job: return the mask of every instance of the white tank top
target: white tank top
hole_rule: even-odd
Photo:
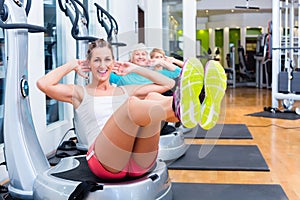
[[[115,96],[92,96],[88,94],[85,87],[83,87],[84,93],[83,99],[81,103],[77,109],[75,109],[74,118],[74,124],[76,133],[78,140],[78,142],[85,146],[89,147],[94,142],[96,138],[103,128],[107,121],[114,112],[117,109],[127,100],[128,96],[127,91],[122,87],[120,87],[124,93],[123,95]]]

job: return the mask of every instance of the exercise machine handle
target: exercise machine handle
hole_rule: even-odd
[[[31,0],[27,0],[25,9],[26,13],[27,17],[28,16],[31,6]]]
[[[27,17],[28,16],[31,6],[31,0],[27,0],[25,9],[26,13]],[[6,0],[0,0],[0,10],[2,11],[3,10],[4,2]],[[17,4],[22,5],[22,3],[20,2],[17,3],[16,1]]]
[[[6,24],[2,22],[4,21],[0,20],[0,27],[4,29],[28,29],[28,32],[32,33],[45,32],[46,32],[46,28],[40,26],[34,25],[23,23],[18,23]]]
[[[76,0],[70,0],[70,1],[71,2],[76,10],[75,12],[79,12],[78,8],[75,4],[75,1],[83,10],[83,14],[86,20],[86,26],[88,29],[89,21],[89,16],[87,11],[83,4],[80,1]],[[71,17],[68,15],[67,8],[64,7],[61,0],[58,0],[58,2],[60,9],[64,12],[67,17]],[[68,0],[66,0],[66,3],[70,2]]]
[[[78,36],[77,33],[77,26],[79,19],[79,10],[76,4],[74,3],[76,2],[83,7],[83,5],[81,3],[76,0],[70,0],[73,5],[75,9],[75,18],[71,31],[72,37],[77,40],[83,40],[94,41],[98,39],[98,38],[90,36]],[[88,22],[87,20],[87,25],[86,25],[88,29]],[[84,11],[86,14],[85,8]]]
[[[112,37],[113,25],[113,19],[115,23],[115,21],[111,15],[104,9],[98,4],[96,3],[93,4],[96,6],[97,10],[97,17],[98,21],[105,30],[107,34],[107,40],[110,41],[111,41]],[[103,15],[104,13],[107,17],[110,23],[110,27],[108,27],[107,22],[106,24],[104,20],[103,19]],[[101,11],[101,15],[100,13]]]
[[[72,21],[71,19],[72,25],[71,34],[73,38],[77,40],[81,40],[94,41],[98,39],[98,38],[90,36],[78,36],[78,27],[77,25],[79,21],[79,14],[80,12],[78,7],[77,4],[83,9],[83,14],[85,18],[86,22],[85,26],[88,28],[89,19],[88,14],[85,8],[82,3],[77,0],[69,0],[72,4],[74,8],[75,13],[75,17]],[[61,10],[65,13],[65,15],[71,18],[71,17],[68,13],[68,9],[63,7],[61,0],[58,1]],[[68,3],[68,1],[65,2]]]
[[[42,32],[46,32],[46,28],[41,26],[24,23],[13,23],[7,24],[2,21],[6,21],[8,16],[8,9],[6,5],[5,5],[3,0],[1,1],[0,2],[0,27],[4,29],[28,29],[28,32],[33,33]],[[30,2],[29,0],[28,8],[26,5],[26,13],[29,12],[30,8]]]

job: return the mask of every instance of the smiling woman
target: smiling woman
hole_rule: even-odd
[[[182,80],[176,90],[176,95],[172,96],[164,96],[160,94],[174,87],[175,81],[161,74],[143,67],[138,66],[130,62],[115,62],[110,44],[101,39],[90,44],[87,56],[87,60],[74,60],[63,65],[50,72],[38,80],[37,85],[39,89],[49,96],[60,101],[71,103],[75,109],[75,124],[81,130],[77,130],[87,135],[87,143],[89,147],[87,158],[90,169],[97,176],[104,179],[119,179],[128,176],[133,177],[142,175],[149,171],[154,165],[158,154],[161,121],[174,122],[180,121],[188,127],[192,126],[195,127],[199,121],[200,115],[199,109],[200,103],[200,93],[203,86],[203,67],[197,59],[192,59],[186,62],[185,69],[181,77]],[[129,85],[117,87],[110,84],[109,78],[112,71],[117,74],[124,75],[131,73],[136,73],[151,80],[154,84],[138,85]],[[72,84],[59,84],[60,80],[71,71],[75,71],[80,75],[85,77],[85,72],[92,72],[92,82],[84,87]],[[207,71],[215,71],[214,75],[225,76],[223,68],[219,71],[216,65],[212,64]],[[190,112],[194,113],[193,116],[184,114]],[[190,90],[189,83],[194,89]],[[190,108],[191,104],[196,104]],[[221,83],[226,81],[220,80]]]
[[[63,102],[71,103],[75,109],[75,122],[80,132],[87,134],[87,143],[90,148],[87,157],[88,163],[93,173],[101,178],[108,179],[118,179],[127,176],[138,176],[147,172],[154,164],[156,160],[160,133],[160,122],[163,120],[178,121],[172,108],[173,97],[165,97],[159,94],[168,90],[174,86],[174,81],[165,77],[162,75],[129,62],[116,62],[113,55],[111,45],[107,42],[101,39],[90,43],[87,55],[87,60],[74,60],[63,65],[53,70],[38,80],[37,85],[40,90],[50,97]],[[109,77],[112,71],[117,74],[124,75],[134,72],[151,80],[155,84],[150,84],[142,86],[133,85],[129,86],[119,87],[112,86],[109,82]],[[73,71],[84,77],[86,72],[92,72],[92,82],[84,87],[72,84],[60,84],[60,80],[66,75]]]

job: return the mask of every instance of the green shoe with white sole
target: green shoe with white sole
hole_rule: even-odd
[[[201,118],[200,125],[203,129],[208,130],[214,127],[218,121],[221,107],[222,100],[225,94],[225,92],[227,85],[227,78],[224,69],[220,63],[217,61],[211,60],[209,61],[208,61],[205,67],[204,78],[204,83],[205,97],[203,102],[201,106]]]
[[[178,82],[179,84],[174,93],[174,98],[175,112],[176,116],[180,119],[181,123],[187,128],[193,128],[199,123],[201,114],[200,115],[201,108],[201,104],[199,98],[199,96],[203,87],[204,71],[203,67],[199,59],[195,58],[190,58],[186,60],[182,69],[180,77]]]

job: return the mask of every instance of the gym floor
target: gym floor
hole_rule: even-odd
[[[245,145],[250,144],[257,145],[271,170],[266,172],[253,171],[220,171],[198,170],[169,170],[170,177],[173,182],[215,183],[228,183],[251,184],[280,184],[285,192],[289,199],[293,200],[300,199],[300,161],[299,157],[300,149],[300,120],[287,120],[268,118],[245,116],[247,114],[263,111],[263,107],[271,106],[271,90],[267,89],[249,88],[228,88],[226,94],[226,115],[224,124],[228,123],[246,124],[253,137],[253,140],[217,140],[211,141],[217,144]],[[193,139],[186,142],[196,144],[204,144],[204,139]],[[299,102],[295,102],[294,106],[300,106]]]

